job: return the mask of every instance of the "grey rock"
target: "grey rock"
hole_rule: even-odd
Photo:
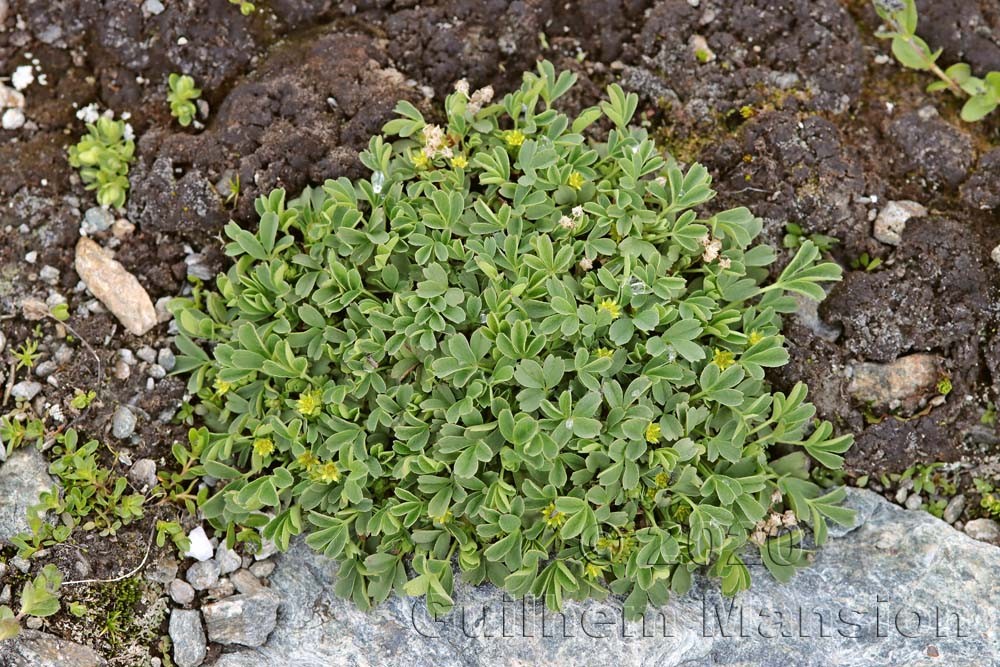
[[[218,545],[215,554],[215,560],[218,564],[221,575],[227,575],[239,569],[242,563],[241,557],[233,550],[226,547],[225,540]]]
[[[207,649],[207,644],[199,612],[195,610],[173,609],[170,616],[168,632],[173,645],[173,658],[178,667],[196,667],[204,661]]]
[[[107,230],[114,223],[114,218],[108,209],[101,207],[92,207],[85,212],[83,222],[81,226],[81,231],[85,234],[89,235]]]
[[[6,346],[6,338],[5,334],[1,331],[0,332],[0,352],[1,354],[4,350]]]
[[[31,400],[40,393],[42,386],[40,383],[33,381],[21,381],[12,386],[11,394],[15,399],[26,400]]]
[[[948,523],[953,524],[960,518],[965,506],[966,500],[965,496],[962,494],[958,494],[950,499],[943,512],[942,519]]]
[[[7,667],[106,667],[107,661],[90,648],[60,638],[46,633],[28,629],[23,631],[13,639],[0,642],[0,665]]]
[[[139,359],[148,363],[154,363],[156,359],[156,352],[151,346],[143,345],[136,351],[136,355]]]
[[[148,373],[149,377],[156,380],[163,379],[166,375],[166,371],[163,367],[158,364],[153,364],[148,368]]]
[[[970,539],[928,513],[903,510],[869,491],[850,489],[848,502],[858,513],[854,528],[832,527],[829,541],[816,551],[814,564],[798,572],[789,584],[778,584],[751,551],[746,558],[753,585],[734,599],[721,597],[717,581],[696,577],[691,592],[647,613],[645,623],[622,623],[622,600],[614,596],[605,601],[566,602],[561,617],[530,601],[512,601],[493,587],[456,583],[456,612],[436,622],[426,616],[422,599],[393,597],[366,614],[333,593],[337,565],[297,541],[289,552],[278,557],[270,588],[281,598],[280,620],[267,642],[258,648],[222,655],[213,667],[268,667],[345,664],[344,656],[365,656],[366,664],[414,667],[452,667],[508,664],[596,666],[615,665],[810,667],[872,667],[884,665],[971,667],[1000,664],[1000,646],[995,637],[1000,623],[1000,549]]]
[[[145,488],[150,489],[156,486],[158,482],[156,474],[157,472],[157,465],[153,460],[144,458],[137,461],[132,465],[128,473],[128,478],[137,488],[141,489]]]
[[[5,543],[13,536],[29,529],[26,516],[28,507],[37,503],[39,495],[53,487],[53,482],[48,473],[48,466],[42,454],[32,447],[16,449],[0,467],[0,544]]]
[[[112,422],[112,433],[115,438],[122,439],[130,437],[134,432],[137,420],[135,414],[126,406],[120,405],[114,414]]]
[[[218,562],[211,560],[194,562],[187,570],[185,577],[190,584],[197,590],[207,590],[216,584],[219,580],[220,570]]]
[[[279,598],[269,590],[265,589],[251,594],[241,594],[204,606],[202,610],[210,640],[222,644],[237,644],[250,647],[257,647],[263,645],[276,625]]]
[[[176,578],[178,570],[178,562],[173,558],[169,556],[164,556],[154,561],[151,565],[147,567],[144,573],[145,577],[150,581],[166,585]]]
[[[31,568],[31,564],[29,560],[19,555],[12,557],[10,563],[11,565],[23,574],[27,574]]]
[[[54,267],[45,264],[39,271],[39,279],[43,282],[51,286],[55,286],[58,282],[60,277],[60,271]]]
[[[187,582],[180,579],[174,579],[168,584],[167,589],[168,594],[175,603],[182,605],[187,605],[194,601],[195,593],[195,589]]]
[[[230,575],[230,580],[238,591],[242,594],[250,594],[258,592],[264,588],[259,579],[247,570],[240,569]]]
[[[219,580],[217,584],[208,590],[208,597],[214,600],[218,600],[232,596],[236,592],[235,585],[227,578],[224,577]]]
[[[53,374],[58,368],[58,364],[53,360],[46,360],[37,365],[34,370],[36,376],[43,379]]]
[[[986,518],[980,518],[969,521],[964,528],[966,534],[976,540],[1000,546],[1000,523],[994,520]]]
[[[176,358],[174,353],[168,346],[159,350],[157,354],[157,362],[167,372],[172,371],[176,363]]]
[[[151,15],[157,15],[163,12],[165,8],[163,4],[160,0],[145,0],[142,7],[143,11]]]
[[[59,346],[54,354],[54,360],[59,364],[67,364],[73,359],[73,349],[65,344]]]
[[[912,510],[916,510],[920,509],[923,503],[923,497],[919,494],[913,494],[908,497],[905,502],[905,508]]]
[[[927,213],[927,209],[919,203],[909,200],[900,200],[898,201],[889,201],[879,212],[874,224],[874,237],[881,242],[896,246],[901,245],[903,232],[909,219],[915,217],[924,217]]]
[[[272,574],[276,566],[276,564],[272,561],[263,561],[261,562],[257,562],[250,566],[249,571],[255,576],[261,578],[267,578]]]
[[[1000,265],[1000,245],[993,248],[990,255],[992,260],[998,265]],[[0,346],[0,350],[2,350],[2,346]]]

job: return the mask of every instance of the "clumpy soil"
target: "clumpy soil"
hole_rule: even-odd
[[[390,117],[397,99],[409,99],[429,113],[458,78],[508,91],[539,57],[575,71],[581,80],[566,105],[572,109],[594,104],[606,84],[616,80],[641,96],[638,119],[680,162],[708,165],[720,194],[712,207],[747,206],[764,220],[763,240],[781,249],[788,223],[837,239],[828,254],[846,270],[821,307],[789,318],[786,332],[793,362],[771,376],[780,389],[804,379],[821,416],[857,436],[843,480],[864,482],[934,461],[948,462],[961,490],[975,477],[1000,478],[1000,436],[991,416],[1000,391],[999,268],[989,254],[1000,242],[1000,113],[974,126],[960,122],[955,99],[923,91],[929,79],[886,60],[887,44],[872,37],[879,21],[867,3],[853,0],[606,0],[560,1],[258,0],[259,12],[245,18],[230,3],[170,0],[158,14],[140,0],[0,0],[0,78],[29,63],[46,79],[26,89],[26,126],[0,133],[0,330],[7,338],[2,367],[9,383],[12,351],[30,339],[40,340],[41,361],[60,360],[29,410],[42,415],[56,404],[73,427],[109,443],[101,457],[123,475],[129,461],[145,456],[170,469],[170,443],[186,438],[183,379],[150,379],[153,364],[139,359],[123,373],[122,354],[169,347],[171,330],[166,321],[141,338],[130,335],[84,291],[73,268],[73,251],[84,214],[95,202],[65,161],[65,149],[84,131],[75,111],[91,103],[130,115],[138,145],[124,217],[136,228],[96,234],[157,301],[181,294],[190,274],[207,278],[224,266],[219,236],[227,220],[254,225],[254,198],[281,186],[293,193],[329,178],[364,174],[356,154]],[[963,58],[980,74],[1000,66],[1000,0],[919,0],[922,36],[944,49],[943,64]],[[850,393],[853,370],[862,362],[889,363],[917,352],[936,355],[952,389],[909,410],[861,402]],[[153,515],[108,538],[79,535],[74,549],[53,549],[49,556],[76,578],[115,577],[143,560]],[[128,651],[77,621],[56,616],[45,628],[89,642],[108,655],[158,655],[164,615],[149,614],[153,632],[123,632]],[[201,128],[182,129],[171,119],[165,99],[167,74],[186,72],[204,89]],[[874,239],[873,219],[889,200],[919,201],[929,214],[909,222],[898,247]],[[30,321],[22,307],[26,299],[68,301],[74,335],[50,320]],[[139,415],[135,434],[121,441],[111,437],[112,414],[125,403]],[[75,389],[97,391],[97,402],[80,415],[69,405]],[[102,362],[100,377],[95,358],[79,340],[88,341]],[[970,500],[964,519],[981,512]],[[231,196],[229,184],[239,179],[239,197]],[[117,594],[93,589],[87,599]]]

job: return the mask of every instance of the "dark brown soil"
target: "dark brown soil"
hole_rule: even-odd
[[[397,99],[409,99],[427,110],[461,78],[507,91],[542,56],[581,75],[570,107],[594,104],[606,82],[618,81],[641,96],[640,118],[681,162],[701,161],[711,169],[719,191],[718,206],[748,206],[765,220],[764,240],[780,248],[787,223],[839,239],[830,253],[847,271],[819,310],[824,327],[789,317],[787,332],[793,362],[772,377],[780,388],[805,379],[821,415],[858,437],[848,459],[848,478],[901,471],[917,463],[959,461],[966,485],[973,476],[1000,475],[1000,434],[983,416],[1000,395],[1000,268],[988,256],[1000,240],[1000,119],[1000,113],[974,126],[958,120],[959,103],[944,94],[927,94],[927,77],[875,59],[888,48],[873,37],[878,18],[861,0],[603,0],[565,1],[259,0],[262,11],[245,18],[228,2],[170,1],[159,15],[150,15],[140,0],[12,0],[0,33],[0,76],[36,59],[48,82],[26,89],[28,126],[0,133],[0,324],[8,342],[3,367],[8,370],[11,350],[32,337],[37,323],[22,317],[22,300],[60,294],[69,300],[72,326],[98,351],[105,372],[99,387],[95,360],[78,341],[35,408],[58,402],[70,417],[73,388],[98,390],[100,399],[75,425],[90,436],[109,439],[111,417],[119,404],[133,405],[140,416],[135,436],[114,449],[170,467],[169,444],[185,437],[187,426],[169,419],[185,397],[183,380],[167,378],[148,391],[141,363],[125,381],[112,373],[120,348],[165,347],[171,333],[165,323],[140,339],[125,332],[112,315],[80,312],[90,297],[78,288],[72,255],[83,214],[95,201],[66,163],[65,148],[84,131],[75,110],[92,102],[130,115],[139,143],[125,215],[137,228],[122,240],[116,255],[156,299],[178,295],[185,286],[191,252],[211,273],[223,266],[218,233],[228,219],[253,225],[253,199],[279,186],[294,192],[329,178],[363,174],[355,154],[388,118]],[[917,351],[941,356],[953,386],[943,403],[906,415],[865,405],[850,397],[848,370],[858,362],[889,362]],[[963,57],[980,73],[1000,67],[1000,0],[920,0],[922,35],[944,49],[944,65]],[[95,577],[119,574],[141,559],[150,526],[146,520],[112,541],[81,538],[79,552]],[[204,130],[181,130],[168,114],[165,80],[169,72],[190,73],[204,90],[209,111]],[[908,224],[901,246],[884,245],[872,236],[872,216],[887,200],[918,200],[931,214]],[[67,333],[42,321],[42,360],[52,359]],[[700,35],[716,57],[701,63],[690,43]],[[874,271],[851,267],[862,253],[883,262]],[[53,287],[37,279],[46,264],[61,271]],[[239,176],[241,196],[227,203],[226,183]],[[125,473],[109,449],[106,461]]]

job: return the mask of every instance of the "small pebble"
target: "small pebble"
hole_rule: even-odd
[[[131,350],[127,348],[121,348],[118,352],[119,358],[127,364],[131,366],[135,364],[136,362],[135,356]]]
[[[154,363],[156,359],[156,352],[153,348],[143,345],[145,346],[140,347],[136,353],[136,356],[143,361],[150,363]]]
[[[1000,265],[1000,245],[995,246],[990,255],[992,259],[996,264]]]
[[[182,605],[187,605],[194,601],[195,594],[195,590],[189,583],[180,579],[174,579],[168,584],[167,591],[171,599],[176,603]]]
[[[30,562],[26,559],[19,556],[15,556],[9,560],[9,564],[13,566],[22,573],[25,574],[29,571],[31,566]]]
[[[72,360],[73,354],[73,349],[67,345],[63,344],[55,351],[54,359],[58,364],[63,365],[68,363]]]
[[[135,414],[126,406],[123,405],[118,407],[113,417],[112,424],[112,434],[119,439],[124,439],[130,437],[134,432],[137,420]]]
[[[256,563],[249,568],[249,571],[255,576],[262,579],[270,576],[273,572],[275,568],[275,563],[268,561],[264,561]]]
[[[129,480],[140,489],[144,488],[149,489],[155,487],[158,481],[156,476],[157,470],[157,465],[152,459],[144,458],[136,461],[131,467],[128,474]]]
[[[38,630],[42,627],[43,623],[43,619],[39,617],[33,616],[29,616],[25,622],[26,626],[30,629],[34,630]]]
[[[209,589],[208,594],[212,599],[218,600],[232,596],[236,591],[234,584],[227,578],[222,578],[216,585]]]
[[[38,255],[38,251],[31,251],[26,253],[24,257],[25,262],[29,264],[35,264],[37,260]]]
[[[237,552],[226,547],[224,540],[217,548],[215,554],[215,559],[219,566],[221,575],[227,575],[239,569],[242,563],[242,559]]]
[[[0,352],[1,354],[4,350],[6,346],[6,336],[2,333],[4,332],[0,331]]]
[[[60,277],[60,271],[54,267],[46,265],[39,270],[39,279],[51,286],[55,286],[58,282]]]
[[[214,556],[214,549],[202,526],[198,526],[189,533],[188,537],[191,543],[188,551],[184,553],[184,557],[193,558],[200,561],[206,561]]]
[[[38,395],[42,388],[40,383],[32,381],[22,381],[15,384],[11,390],[11,394],[15,399],[28,400],[30,401]]]
[[[143,11],[144,11],[151,15],[157,15],[163,12],[165,8],[163,4],[160,0],[145,0],[142,7]]]
[[[905,502],[905,506],[907,509],[914,510],[920,509],[923,503],[922,495],[918,494],[913,494],[908,497]]]
[[[176,363],[176,358],[173,352],[170,348],[164,348],[159,350],[157,357],[157,363],[165,369],[168,372],[172,371]]]
[[[966,500],[964,494],[958,494],[949,501],[943,512],[942,517],[947,523],[954,524],[960,517],[964,509]]]
[[[58,364],[52,360],[46,360],[37,365],[34,370],[36,376],[43,379],[53,374],[58,368]]]
[[[105,231],[114,223],[114,217],[108,210],[102,207],[92,207],[85,212],[83,222],[81,226],[81,233],[88,235]]]
[[[129,365],[122,359],[118,359],[115,364],[114,369],[114,375],[118,380],[125,381],[130,377],[131,371]]]
[[[261,590],[263,586],[259,579],[246,569],[240,569],[230,575],[230,579],[240,594],[252,594]]]
[[[150,378],[157,380],[163,379],[166,375],[166,371],[161,365],[157,364],[152,364],[148,370],[148,374]]]
[[[195,590],[207,590],[215,586],[219,579],[220,573],[219,564],[213,560],[194,562],[188,569],[185,576],[186,580],[193,586]]]

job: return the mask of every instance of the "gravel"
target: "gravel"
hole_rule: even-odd
[[[176,603],[182,605],[187,605],[194,601],[195,593],[195,589],[187,582],[180,579],[173,579],[167,587],[167,591],[171,599]]]
[[[125,439],[131,436],[135,429],[137,420],[135,414],[126,406],[123,405],[118,407],[113,417],[112,424],[112,433],[115,438],[120,439]]]
[[[39,394],[42,388],[40,383],[33,381],[21,381],[12,386],[11,395],[16,399],[25,400],[29,401]]]
[[[237,644],[250,647],[262,646],[276,625],[280,599],[267,589],[251,594],[241,594],[204,606],[203,611],[210,641],[222,644]]]
[[[965,506],[966,500],[964,494],[959,494],[951,498],[945,508],[942,515],[943,520],[948,523],[953,524],[960,518]]]
[[[219,581],[220,571],[219,563],[213,560],[194,562],[189,568],[185,576],[186,580],[193,586],[195,590],[207,590],[212,587]]]

